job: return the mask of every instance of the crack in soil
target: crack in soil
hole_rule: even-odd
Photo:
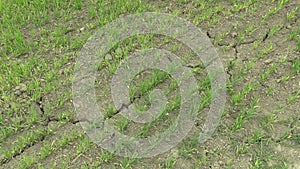
[[[270,32],[270,28],[268,28],[268,30],[265,35],[262,39],[262,42],[266,42],[265,41],[269,36]]]
[[[8,163],[10,160],[11,162],[11,159],[15,158],[20,155],[27,149],[34,146],[37,143],[44,141],[46,137],[46,133],[44,136],[44,134],[40,136],[38,136],[40,137],[36,140],[32,142],[29,143],[31,144],[25,144],[23,148],[19,151],[13,153],[13,155],[9,158],[3,157],[5,158],[1,159],[0,164],[2,165]]]
[[[43,97],[40,97],[38,102],[37,100],[36,103],[37,104],[39,108],[42,113],[42,115],[46,115],[45,114],[44,106],[42,105],[43,101]]]

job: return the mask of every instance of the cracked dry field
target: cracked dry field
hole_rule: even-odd
[[[295,169],[300,168],[300,22],[300,2],[296,0],[268,0],[263,2],[255,0],[201,0],[196,2],[184,0],[160,1],[149,1],[93,0],[87,1],[73,0],[67,1],[53,0],[31,1],[0,1],[0,90],[1,94],[0,101],[0,168],[175,168],[284,168]],[[123,158],[106,151],[91,141],[82,129],[79,122],[75,117],[75,112],[72,101],[72,91],[73,69],[81,48],[95,31],[117,18],[129,14],[141,13],[148,11],[164,12],[184,18],[193,23],[207,35],[216,49],[225,69],[227,82],[227,102],[220,124],[210,140],[202,144],[198,144],[197,139],[210,106],[210,81],[200,60],[193,60],[195,54],[183,44],[171,38],[155,35],[136,36],[121,42],[105,56],[105,61],[100,64],[95,87],[99,108],[121,133],[140,138],[145,138],[167,129],[179,113],[180,99],[177,83],[166,72],[151,70],[142,72],[131,82],[130,93],[132,103],[141,110],[149,108],[148,92],[156,88],[163,89],[169,102],[161,117],[151,123],[143,124],[136,124],[117,114],[110,93],[110,84],[113,73],[121,62],[134,51],[154,47],[168,50],[182,58],[192,70],[198,82],[201,97],[199,114],[196,119],[194,127],[184,140],[166,153],[150,158]]]

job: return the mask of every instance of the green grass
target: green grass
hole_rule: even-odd
[[[237,118],[236,118],[235,122],[231,128],[232,132],[234,132],[239,129],[243,127],[248,120],[252,118],[254,114],[257,110],[257,106],[259,101],[260,100],[256,98],[254,99],[253,99],[248,108],[244,107],[239,113]]]
[[[168,158],[166,162],[165,167],[166,169],[170,169],[173,168],[176,163],[176,158],[175,160],[172,156]]]
[[[295,27],[290,34],[289,37],[291,40],[296,40],[297,45],[296,46],[296,50],[299,51],[300,51],[300,28]]]

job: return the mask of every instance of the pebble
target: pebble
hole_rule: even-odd
[[[110,54],[106,54],[105,59],[110,60],[112,60],[112,55]]]
[[[19,84],[19,85],[15,87],[15,90],[19,90],[23,92],[24,91],[26,91],[26,85],[22,83]]]
[[[236,38],[238,34],[236,32],[232,32],[234,33],[231,33],[231,36],[235,38],[235,36]]]
[[[23,93],[19,90],[18,90],[13,93],[17,96],[19,96]]]
[[[22,83],[19,84],[19,85],[14,88],[14,94],[17,95],[21,95],[23,91],[24,93],[26,90],[26,85]]]
[[[273,60],[272,59],[268,59],[264,61],[265,64],[269,64],[272,63]]]
[[[55,130],[53,131],[57,130],[58,126],[59,126],[59,122],[54,121],[50,121],[48,124],[48,128],[51,130]]]
[[[172,150],[171,148],[171,153],[172,157],[176,159],[177,158],[179,157],[179,152],[177,148],[173,148]]]

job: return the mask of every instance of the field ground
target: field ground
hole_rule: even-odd
[[[91,0],[87,1],[75,0],[66,1],[56,0],[31,1],[27,0],[17,0],[13,1],[0,1],[0,115],[0,168],[172,168],[264,168],[293,169],[300,168],[300,18],[300,0],[268,0],[264,1],[252,0],[201,0],[197,1],[179,0],[164,1],[160,0],[151,1]],[[194,53],[184,45],[173,39],[156,35],[136,36],[121,42],[107,54],[104,62],[100,64],[96,84],[96,91],[99,107],[115,125],[116,129],[125,134],[137,137],[144,138],[168,128],[179,112],[180,100],[177,83],[167,74],[161,71],[145,71],[135,78],[131,85],[131,99],[138,108],[145,110],[149,105],[148,92],[158,87],[165,92],[169,102],[167,108],[159,119],[144,125],[136,124],[116,114],[110,94],[110,80],[119,63],[135,50],[155,47],[168,50],[183,58],[192,65],[195,76],[199,83],[199,91],[201,96],[200,109],[194,127],[185,139],[174,148],[163,154],[150,158],[126,158],[117,156],[103,149],[91,141],[84,132],[75,116],[75,112],[72,101],[72,77],[75,63],[81,48],[95,31],[117,18],[129,14],[142,13],[147,11],[167,13],[184,18],[193,23],[207,35],[215,47],[225,68],[227,81],[227,102],[220,124],[210,140],[199,145],[197,139],[210,105],[210,83],[204,67],[191,59]]]

